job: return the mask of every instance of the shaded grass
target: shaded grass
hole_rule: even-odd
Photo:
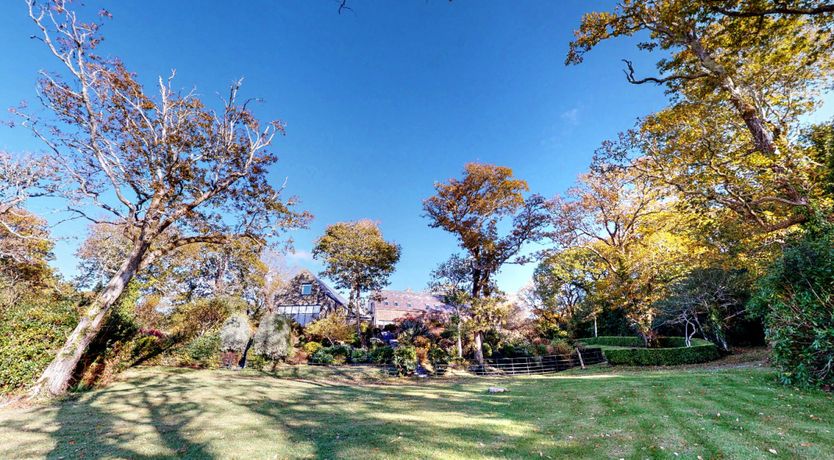
[[[423,382],[390,380],[368,368],[321,368],[300,366],[275,369],[274,373],[181,370],[160,368],[135,369],[111,386],[51,405],[5,409],[0,414],[0,458],[113,458],[391,458],[698,458],[834,458],[834,401],[829,393],[801,391],[776,384],[774,372],[764,369],[675,369],[638,372],[616,368],[575,369],[554,375],[507,378],[469,378]],[[510,389],[508,393],[489,395],[485,389],[496,384]]]

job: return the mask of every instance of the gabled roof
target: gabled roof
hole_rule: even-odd
[[[292,276],[295,277],[303,273],[308,275],[314,279],[324,290],[326,295],[327,295],[342,305],[348,305],[348,301],[341,296],[341,295],[308,269],[304,268],[301,268]]]

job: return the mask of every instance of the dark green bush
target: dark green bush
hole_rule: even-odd
[[[785,383],[806,386],[834,385],[834,231],[829,224],[823,224],[822,228],[811,230],[799,241],[785,249],[781,258],[775,262],[757,284],[757,290],[751,302],[752,310],[764,318],[767,340],[771,343],[773,363],[780,369],[781,380]]]
[[[643,347],[644,343],[642,339],[638,337],[610,336],[602,336],[598,337],[586,338],[581,339],[582,342],[588,345],[617,346],[626,347]]]
[[[370,353],[366,350],[361,348],[354,348],[351,352],[349,362],[356,364],[360,364],[369,363],[371,359]]]
[[[432,347],[429,351],[428,356],[430,363],[434,365],[441,364],[448,364],[450,358],[448,352],[444,349],[440,347]]]
[[[391,362],[393,358],[394,354],[394,349],[388,346],[379,346],[374,348],[370,352],[370,358],[373,363],[378,364],[386,364]]]
[[[310,358],[310,362],[316,364],[321,364],[330,365],[335,363],[335,359],[329,348],[321,348],[314,353]]]
[[[394,350],[392,362],[397,370],[399,375],[404,376],[411,375],[416,371],[417,361],[416,349],[412,346],[406,345],[400,345]]]
[[[196,338],[187,344],[184,349],[186,360],[186,365],[204,368],[214,368],[218,366],[220,357],[221,342],[219,332],[213,331],[202,335]]]
[[[684,338],[662,338],[661,345],[674,346],[667,348],[629,348],[604,350],[604,354],[608,362],[613,365],[648,366],[665,366],[700,363],[706,362],[717,359],[720,355],[716,345],[701,339],[692,339],[692,347],[675,347],[676,344],[684,345]]]

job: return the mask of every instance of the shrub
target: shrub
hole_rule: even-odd
[[[308,342],[304,344],[303,348],[304,352],[308,354],[309,355],[313,355],[314,354],[324,346],[321,343],[317,342]]]
[[[351,353],[350,358],[350,363],[361,364],[370,362],[371,357],[368,351],[364,349],[358,348],[354,348]]]
[[[292,348],[292,340],[291,327],[289,319],[281,315],[274,313],[268,313],[262,318],[254,337],[253,344],[253,349],[255,353],[271,360],[277,360],[286,358],[289,354]]]
[[[328,348],[321,348],[313,354],[310,358],[310,362],[317,364],[325,364],[327,365],[334,364],[335,360],[333,356]]]
[[[397,370],[399,375],[404,376],[411,375],[416,371],[417,361],[416,349],[412,346],[406,345],[401,345],[394,350],[392,362]]]
[[[75,301],[65,300],[66,301],[46,302],[36,301],[19,303],[0,311],[0,393],[5,393],[20,389],[33,382],[52,360],[55,352],[62,345],[78,321],[78,311]]]
[[[448,352],[444,349],[440,347],[432,347],[429,351],[428,358],[431,363],[435,365],[440,364],[447,364],[449,361],[449,356]]]
[[[242,313],[236,313],[229,317],[223,325],[220,332],[221,346],[221,350],[225,352],[231,352],[242,353],[245,349],[250,339],[251,331],[248,316]]]
[[[574,348],[570,342],[566,340],[562,339],[556,339],[551,342],[552,349],[554,354],[565,354],[569,355],[573,352]]]
[[[334,356],[334,364],[344,364],[349,361],[353,351],[353,347],[349,345],[337,345],[329,348],[330,353]]]
[[[178,307],[171,316],[171,325],[174,331],[185,338],[192,338],[205,333],[220,326],[232,313],[245,309],[245,302],[238,298],[226,297],[213,297],[215,298],[202,299],[194,301]]]
[[[184,350],[185,352],[186,361],[184,364],[195,367],[208,368],[216,367],[220,351],[220,337],[218,332],[209,332],[196,338],[186,345]]]
[[[326,340],[332,345],[342,342],[352,342],[355,337],[355,328],[348,323],[345,313],[339,310],[330,313],[309,324],[305,328],[305,334],[320,340]]]
[[[370,358],[373,363],[380,364],[386,364],[392,362],[394,354],[394,349],[388,346],[381,346],[373,348],[370,352]]]
[[[779,368],[781,380],[785,383],[806,386],[821,386],[834,384],[834,304],[834,230],[828,225],[821,229],[811,231],[801,240],[788,247],[757,284],[757,290],[751,303],[752,309],[765,319],[766,339],[771,343],[773,363]]]
[[[673,347],[666,348],[626,348],[605,350],[604,354],[609,364],[616,365],[647,366],[665,366],[700,363],[707,362],[718,358],[720,354],[715,345],[702,339],[691,339],[692,347],[679,346],[684,344],[684,340],[681,336],[673,338],[660,338],[660,344]]]

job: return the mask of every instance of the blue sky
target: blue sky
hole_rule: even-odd
[[[276,185],[288,178],[288,194],[297,195],[316,218],[308,230],[292,232],[298,253],[288,256],[288,264],[320,269],[308,256],[314,241],[329,223],[366,218],[378,221],[386,237],[402,244],[403,254],[390,287],[423,289],[431,269],[457,249],[453,236],[429,227],[421,208],[422,200],[432,194],[434,182],[460,175],[465,162],[478,161],[507,165],[536,192],[548,196],[564,191],[587,166],[594,151],[602,141],[631,126],[637,118],[660,108],[667,102],[660,87],[628,85],[622,73],[622,58],[633,59],[638,70],[653,71],[650,57],[636,50],[632,40],[612,41],[591,52],[582,66],[564,66],[566,48],[583,12],[592,7],[606,8],[610,2],[558,1],[486,1],[402,0],[395,2],[352,1],[353,12],[338,13],[336,0],[249,1],[244,3],[148,0],[101,3],[87,0],[90,10],[105,6],[114,16],[105,26],[102,53],[120,57],[147,85],[176,68],[178,85],[212,99],[237,78],[245,77],[242,96],[264,98],[256,113],[263,119],[281,119],[287,123],[287,134],[272,146],[280,159],[270,173]],[[0,2],[0,106],[9,107],[33,98],[37,70],[58,68],[40,43],[29,38],[35,31],[21,1]],[[69,277],[75,273],[74,249],[85,233],[85,223],[72,223],[57,227],[56,267]],[[13,152],[38,151],[42,149],[27,131],[0,129],[0,148]],[[512,293],[528,282],[533,266],[512,266],[500,273],[499,286]],[[46,213],[47,203],[33,203],[32,207]]]

